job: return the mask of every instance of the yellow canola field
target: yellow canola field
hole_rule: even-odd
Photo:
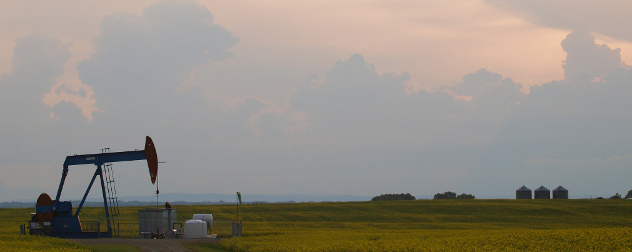
[[[246,206],[239,211],[244,215],[243,237],[224,239],[221,244],[223,248],[234,251],[632,251],[632,201],[621,200],[417,200],[415,201],[277,204]]]
[[[290,232],[285,231],[280,234],[274,234],[227,239],[222,242],[222,246],[233,251],[356,251],[632,251],[632,228],[583,228],[579,229],[535,229],[475,230],[405,230],[381,232],[377,230],[366,231],[358,230],[312,230],[306,231],[294,230]]]
[[[239,218],[243,220],[243,237],[231,237],[231,224],[236,215],[236,205],[172,205],[178,212],[178,221],[183,222],[197,213],[211,213],[216,221],[212,231],[222,237],[221,247],[230,251],[632,251],[632,200],[585,200],[423,200],[388,202],[343,202],[264,204],[245,204],[239,207]],[[0,250],[5,251],[88,251],[89,248],[69,240],[48,237],[26,236],[19,235],[19,225],[26,223],[33,208],[23,209],[0,209]],[[120,218],[125,221],[130,221],[138,218],[138,210],[147,207],[122,207]],[[100,207],[85,207],[81,219],[97,218],[104,215]]]
[[[91,251],[84,246],[64,239],[48,237],[19,235],[19,233],[5,234],[7,233],[0,233],[0,249],[3,251],[40,251],[63,252],[86,251]],[[15,231],[15,228],[11,229]]]

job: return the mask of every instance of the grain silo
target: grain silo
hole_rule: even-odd
[[[568,190],[561,186],[558,186],[558,187],[554,189],[552,193],[553,195],[553,199],[568,199]]]
[[[532,190],[523,185],[523,186],[516,190],[516,199],[532,199]]]
[[[550,194],[550,190],[543,186],[542,186],[538,188],[534,191],[534,199],[549,199],[551,198]]]

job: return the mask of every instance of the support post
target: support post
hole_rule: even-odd
[[[89,193],[97,175],[100,175],[100,170],[101,172],[100,166],[98,166],[92,178],[81,202],[76,211],[75,216],[78,216],[87,197],[87,196]]]
[[[68,166],[65,164],[64,163],[63,169],[62,176],[58,190],[55,200],[58,201],[59,201],[65,180],[68,173]]]

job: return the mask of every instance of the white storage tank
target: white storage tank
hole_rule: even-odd
[[[192,218],[192,219],[197,220],[201,220],[206,222],[207,224],[207,228],[211,229],[213,224],[213,218],[212,214],[194,214]]]
[[[199,220],[187,220],[185,223],[184,237],[185,239],[206,238],[207,234],[207,228],[206,230],[207,225],[205,221]]]

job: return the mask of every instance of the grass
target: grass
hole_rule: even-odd
[[[191,243],[183,243],[183,246],[194,251],[218,252],[223,252],[230,251],[225,249],[219,244],[213,244],[205,242],[195,242]]]
[[[196,213],[212,213],[216,221],[213,232],[224,238],[220,245],[192,242],[185,245],[196,251],[434,251],[458,250],[487,251],[491,250],[592,251],[632,250],[632,201],[624,200],[419,200],[413,201],[268,204],[240,205],[240,217],[243,221],[243,237],[231,238],[231,223],[217,220],[234,220],[236,207],[232,205],[196,205],[174,206],[177,210],[179,221],[183,221]],[[33,208],[23,209],[0,209],[0,244],[1,248],[20,248],[65,251],[89,251],[94,248],[77,244],[70,241],[47,237],[19,236],[19,224],[25,224]],[[138,210],[146,207],[122,207],[120,218],[131,220],[138,217]],[[85,208],[83,218],[103,216],[102,208]]]
[[[27,222],[30,218],[30,213],[35,210],[32,208],[2,208],[0,211],[0,235],[0,247],[4,251],[91,251],[88,247],[62,239],[50,237],[30,236],[20,235],[20,225],[27,225]]]
[[[91,251],[100,252],[108,252],[112,251],[123,252],[136,252],[143,251],[139,248],[134,246],[129,245],[115,244],[94,244],[90,245],[86,245]]]

